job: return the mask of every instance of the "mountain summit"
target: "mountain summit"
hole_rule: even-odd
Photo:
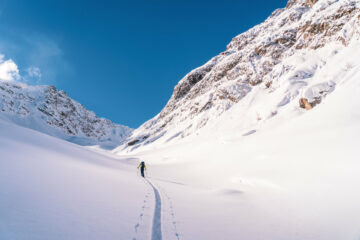
[[[0,118],[8,120],[22,126],[26,127],[82,145],[99,145],[104,148],[110,149],[122,143],[125,138],[131,133],[132,129],[122,125],[114,124],[109,120],[97,117],[93,112],[88,110],[83,106],[69,97],[64,91],[59,91],[53,86],[30,86],[25,84],[6,81],[0,81]]]

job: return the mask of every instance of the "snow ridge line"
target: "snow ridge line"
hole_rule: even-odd
[[[147,178],[146,180],[150,185],[153,188],[155,197],[155,206],[153,220],[152,231],[152,235],[151,240],[162,240],[161,221],[161,198],[158,190]]]

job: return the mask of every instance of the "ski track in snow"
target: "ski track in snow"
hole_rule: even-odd
[[[151,240],[162,240],[161,221],[161,198],[158,189],[147,179],[146,179],[147,181],[153,189],[154,190],[155,200],[155,207],[153,219],[152,231],[152,235]]]
[[[134,234],[132,240],[150,239],[153,240],[162,240],[164,237],[168,240],[180,240],[180,234],[178,233],[172,201],[170,197],[166,193],[163,189],[158,186],[155,186],[153,182],[148,179],[144,179],[149,185],[149,189],[145,195],[139,216],[139,220],[134,226]],[[152,201],[149,201],[149,197],[151,194],[150,186],[154,193],[155,205],[152,220],[151,239],[147,233],[147,224],[144,223],[151,219],[147,219],[149,215],[146,210],[150,208],[148,204]],[[162,226],[162,219],[171,224],[169,224]],[[162,181],[171,183],[172,182],[163,180]],[[166,214],[163,216],[161,215]]]
[[[165,183],[169,183],[181,185],[186,185],[184,183],[180,182],[166,180],[162,179],[156,178],[151,177],[151,179],[158,181],[165,182]]]

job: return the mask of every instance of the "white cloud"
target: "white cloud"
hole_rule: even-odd
[[[18,67],[13,60],[9,59],[8,60],[4,60],[5,56],[2,54],[0,54],[0,80],[9,81],[14,81],[20,79],[19,71]]]

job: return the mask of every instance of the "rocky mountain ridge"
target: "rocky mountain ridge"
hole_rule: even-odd
[[[320,72],[331,64],[328,63],[351,44],[360,41],[360,1],[344,0],[340,1],[332,0],[290,0],[285,8],[275,10],[266,21],[235,37],[227,46],[225,51],[214,57],[202,66],[191,71],[176,85],[172,96],[163,110],[156,116],[134,131],[125,144],[119,147],[118,151],[131,151],[140,147],[156,142],[166,143],[193,134],[206,125],[213,119],[221,115],[233,106],[251,98],[255,101],[259,101],[258,93],[266,92],[266,98],[273,98],[271,104],[263,102],[267,109],[249,109],[239,121],[250,122],[260,124],[263,120],[278,114],[285,108],[289,106],[310,109],[319,104],[326,95],[334,91],[336,84],[329,75],[326,79],[319,79]]]
[[[0,81],[0,117],[4,118],[23,126],[82,145],[99,145],[106,148],[112,148],[118,145],[131,133],[132,129],[124,126],[113,123],[109,120],[97,117],[94,112],[88,110],[79,103],[69,97],[64,91],[58,90],[53,86],[31,86],[20,83],[5,81]]]

